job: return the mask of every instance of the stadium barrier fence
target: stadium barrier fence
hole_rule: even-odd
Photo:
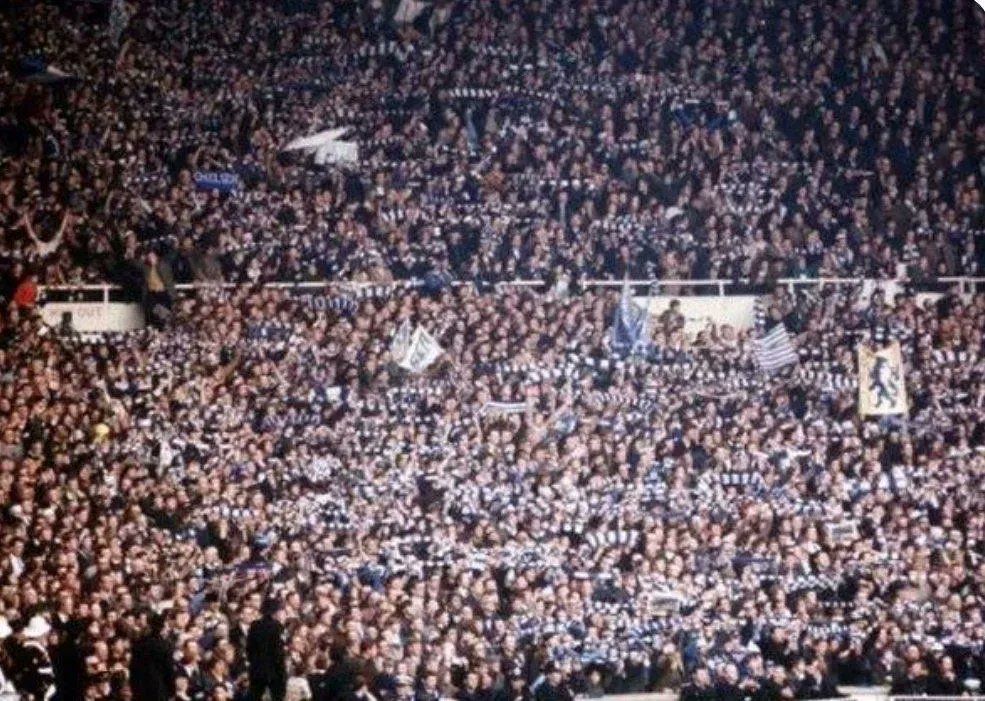
[[[721,279],[649,279],[615,280],[590,279],[579,282],[583,288],[617,288],[627,284],[634,288],[646,287],[656,295],[695,295],[724,297],[738,295],[763,294],[778,285],[787,287],[791,291],[802,288],[869,284],[880,287],[897,287],[908,285],[919,292],[943,292],[957,287],[961,294],[973,293],[985,288],[985,277],[951,276],[918,281],[901,278],[873,279],[849,277],[800,278],[782,278],[767,282],[744,279],[729,280]],[[48,285],[41,288],[46,301],[103,302],[134,302],[122,287],[109,284],[80,284],[76,285]],[[266,282],[259,285],[268,288],[301,289],[401,285],[403,281],[381,282],[318,281],[314,282]],[[256,286],[254,283],[210,282],[176,284],[176,290],[183,291],[215,289],[231,289]],[[541,280],[518,280],[496,283],[496,287],[543,287],[546,283]],[[452,285],[466,285],[472,282],[456,281]]]
[[[845,701],[849,699],[853,701],[985,701],[985,696],[981,695],[942,696],[921,696],[891,695],[888,687],[842,687],[843,696],[826,699],[816,699],[811,701]],[[625,694],[606,695],[602,698],[606,701],[678,701],[679,694],[672,692],[659,692],[655,693]],[[576,697],[584,700],[588,697]]]

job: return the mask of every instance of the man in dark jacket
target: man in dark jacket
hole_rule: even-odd
[[[546,671],[546,678],[537,688],[534,695],[536,701],[570,701],[574,698],[568,687],[564,682],[562,673],[560,669],[553,665],[548,665]]]
[[[287,675],[283,635],[282,615],[279,604],[275,599],[268,599],[263,603],[262,617],[251,624],[247,638],[247,658],[249,666],[250,701],[261,701],[265,691],[269,689],[272,701],[282,701],[286,693]]]
[[[175,696],[175,669],[172,649],[162,635],[164,627],[164,618],[158,614],[152,614],[148,620],[148,633],[135,641],[132,647],[129,670],[130,684],[133,701],[167,701]]]
[[[918,660],[909,664],[904,677],[893,682],[891,686],[891,695],[914,696],[919,696],[928,694],[928,677],[925,666],[921,660]]]
[[[699,668],[695,672],[691,683],[682,687],[680,697],[681,701],[713,701],[716,697],[716,690],[712,683],[710,675],[707,669],[703,668]]]
[[[963,683],[958,679],[956,675],[952,658],[948,656],[943,656],[938,660],[935,674],[928,679],[927,688],[929,695],[946,696],[959,696],[965,694],[965,689]]]
[[[337,699],[349,699],[354,694],[356,678],[360,672],[358,662],[349,656],[348,650],[344,644],[335,644],[330,651],[331,665],[327,671],[311,684],[313,699],[317,701],[333,701]]]
[[[740,687],[739,683],[740,677],[738,669],[734,663],[726,663],[719,672],[719,678],[715,687],[716,701],[741,701],[746,697],[746,692]]]
[[[55,701],[81,701],[85,698],[88,679],[85,657],[80,640],[84,627],[84,623],[76,619],[70,619],[65,625],[60,634],[59,644],[53,649],[52,662],[55,680]]]

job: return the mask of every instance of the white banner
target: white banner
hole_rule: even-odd
[[[529,408],[528,402],[511,402],[489,401],[482,408],[482,413],[518,414],[526,412]]]

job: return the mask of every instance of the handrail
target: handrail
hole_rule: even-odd
[[[819,699],[815,701],[935,701],[985,701],[985,696],[979,694],[967,695],[929,695],[925,696],[903,695],[894,695],[890,693],[888,687],[880,686],[872,687],[841,687],[844,696],[827,699]],[[676,692],[647,692],[643,693],[606,694],[602,697],[603,701],[675,701],[680,698],[680,694]],[[583,696],[575,698],[588,698]]]
[[[817,701],[961,701],[985,701],[985,696],[977,694],[973,695],[935,696],[892,695],[886,686],[875,686],[873,687],[841,687],[844,696],[827,699],[818,699]],[[675,701],[680,698],[679,692],[643,692],[645,693],[606,694],[602,697],[603,701]],[[577,696],[578,699],[587,699],[583,696]]]
[[[828,277],[816,278],[778,278],[773,280],[763,281],[746,278],[728,279],[655,279],[633,280],[612,280],[594,279],[582,281],[582,285],[588,287],[620,287],[625,284],[633,286],[670,287],[676,286],[691,287],[714,287],[720,290],[728,287],[781,285],[789,287],[801,285],[825,286],[872,283],[876,285],[903,284],[933,285],[942,284],[949,285],[958,284],[964,290],[966,285],[974,287],[985,283],[985,277],[973,276],[945,276],[924,280],[914,280],[905,277],[891,278]]]
[[[601,288],[620,287],[627,284],[634,287],[701,289],[705,295],[708,288],[713,288],[718,296],[726,296],[726,290],[738,287],[758,287],[770,285],[782,285],[792,291],[799,286],[834,286],[871,283],[877,286],[915,283],[919,285],[958,285],[962,292],[976,292],[980,288],[985,288],[985,277],[975,276],[947,276],[915,281],[908,278],[887,278],[883,279],[840,277],[806,278],[781,278],[769,281],[759,281],[746,278],[732,279],[645,279],[623,280],[591,279],[582,281],[580,286]],[[337,287],[406,286],[408,281],[375,282],[332,280],[318,281],[279,281],[259,283],[239,282],[204,282],[176,284],[175,288],[180,291],[219,289],[231,289],[256,286],[277,289],[318,289]],[[100,284],[54,285],[41,286],[41,291],[88,292],[97,291],[102,292],[102,302],[109,303],[109,294],[123,288],[107,283]],[[546,284],[543,280],[515,280],[495,283],[497,287],[540,287]],[[452,285],[467,285],[470,281],[452,281]]]

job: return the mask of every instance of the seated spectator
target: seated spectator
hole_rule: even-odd
[[[936,667],[927,680],[927,694],[935,696],[959,696],[965,694],[967,690],[955,673],[953,660],[947,655],[938,658]]]
[[[923,662],[918,660],[909,664],[903,677],[895,681],[890,690],[891,694],[903,696],[922,696],[928,694],[929,682],[927,671]]]
[[[684,685],[681,690],[681,701],[712,701],[717,699],[717,694],[716,689],[712,684],[710,675],[707,669],[702,668],[695,671],[689,684]]]

